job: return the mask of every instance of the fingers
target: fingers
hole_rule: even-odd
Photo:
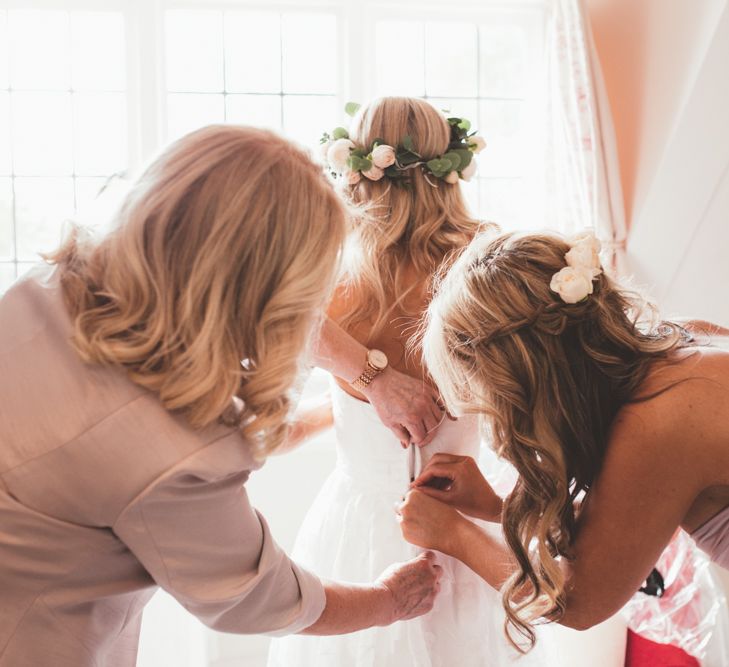
[[[424,560],[428,562],[435,563],[436,559],[436,555],[433,551],[427,550],[418,555],[415,560]],[[435,567],[440,567],[439,565]]]
[[[403,426],[399,424],[391,425],[390,424],[390,428],[399,440],[403,448],[407,448],[411,439],[411,435]]]
[[[452,421],[457,421],[457,418],[446,409],[445,403],[440,395],[434,391],[432,395],[432,399],[434,403],[437,407],[440,412],[444,413],[446,417]]]
[[[446,464],[428,465],[412,484],[410,488],[416,488],[421,491],[424,487],[432,486],[435,480],[445,479],[450,480],[451,484],[455,480],[455,476],[451,467]]]
[[[419,488],[419,491],[425,495],[447,504],[451,501],[452,496],[452,492],[448,490],[443,490],[431,487],[425,486]]]
[[[439,408],[435,402],[431,406],[431,414],[436,423],[436,428],[441,425],[444,419],[447,413]]]
[[[428,437],[427,429],[425,428],[422,420],[418,419],[404,425],[410,433],[410,441],[418,446],[422,446],[432,440],[432,436]]]
[[[459,463],[463,462],[472,457],[465,456],[446,453],[444,452],[438,452],[433,455],[429,461],[428,466],[438,463]]]

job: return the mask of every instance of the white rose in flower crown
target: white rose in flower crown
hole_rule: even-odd
[[[373,166],[368,170],[361,173],[369,180],[373,181],[377,181],[381,179],[384,175],[384,170],[375,166]]]
[[[361,178],[360,172],[352,170],[350,170],[346,173],[347,183],[350,185],[355,185],[360,182]]]
[[[559,295],[565,303],[572,304],[580,302],[593,292],[593,284],[592,277],[589,270],[569,266],[562,269],[551,278],[550,289]]]
[[[470,163],[460,172],[460,175],[463,180],[467,182],[471,180],[474,175],[475,175],[477,170],[477,166],[476,162],[473,158]]]
[[[473,153],[477,154],[486,148],[486,141],[480,136],[476,135],[469,138],[469,147]]]
[[[378,145],[372,152],[372,160],[375,167],[383,170],[394,164],[396,160],[396,156],[395,149],[391,146],[383,144],[384,145]]]
[[[327,154],[327,159],[332,168],[339,173],[343,173],[347,167],[347,162],[350,156],[350,152],[355,148],[355,144],[350,139],[342,138],[333,142],[329,148]]]

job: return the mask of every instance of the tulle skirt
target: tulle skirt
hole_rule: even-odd
[[[521,657],[504,637],[504,615],[499,595],[463,563],[439,553],[438,562],[443,567],[442,588],[432,611],[423,617],[345,635],[326,637],[294,636],[272,640],[268,667],[477,667],[511,665],[544,667],[553,663],[547,657],[548,648],[541,641],[530,654]],[[349,473],[345,465],[340,464],[326,481],[303,523],[292,555],[295,560],[325,578],[356,583],[372,582],[391,564],[413,558],[419,551],[403,540],[394,510],[404,491],[401,485],[381,477],[364,479]]]

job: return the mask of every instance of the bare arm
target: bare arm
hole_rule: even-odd
[[[279,455],[287,453],[295,449],[305,440],[311,438],[325,430],[332,427],[333,421],[331,399],[327,393],[323,398],[303,402],[298,406],[286,439],[282,445],[274,451],[273,455]]]
[[[602,470],[580,515],[572,562],[562,561],[566,577],[566,612],[560,623],[578,629],[588,628],[610,617],[626,603],[642,583],[679,526],[696,496],[705,485],[702,473],[710,463],[706,459],[712,447],[688,447],[687,443],[702,442],[699,422],[688,418],[684,403],[687,394],[676,389],[651,402],[632,407],[615,425]],[[488,533],[466,520],[451,507],[415,488],[402,508],[404,537],[422,546],[442,550],[466,563],[497,589],[515,567],[503,539]],[[445,508],[453,514],[447,515],[439,508]]]
[[[433,552],[426,552],[407,563],[393,565],[372,585],[347,584],[336,582],[325,582],[326,605],[319,619],[300,634],[323,635],[343,634],[377,626],[384,626],[400,620],[405,620],[422,615],[431,609],[439,588],[441,569],[436,563]]]
[[[678,318],[675,321],[683,326],[693,333],[712,336],[714,335],[723,336],[729,336],[729,328],[704,320],[691,318]]]
[[[363,392],[375,409],[383,424],[392,430],[402,443],[407,444],[412,441],[421,446],[428,444],[433,438],[442,419],[437,392],[421,380],[411,377],[392,368],[388,368],[377,376]],[[362,372],[366,365],[367,348],[336,324],[331,318],[327,317],[323,322],[313,353],[313,363],[347,382],[353,382]]]

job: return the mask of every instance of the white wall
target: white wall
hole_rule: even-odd
[[[692,91],[696,77],[703,63],[720,15],[726,5],[726,0],[585,0],[609,95],[618,144],[622,183],[628,220],[635,220],[639,215],[677,122]]]
[[[705,55],[651,184],[646,193],[644,204],[633,222],[629,244],[631,264],[640,283],[646,283],[666,314],[677,313],[729,323],[729,299],[724,291],[729,283],[729,121],[729,9],[726,4],[709,39]]]

